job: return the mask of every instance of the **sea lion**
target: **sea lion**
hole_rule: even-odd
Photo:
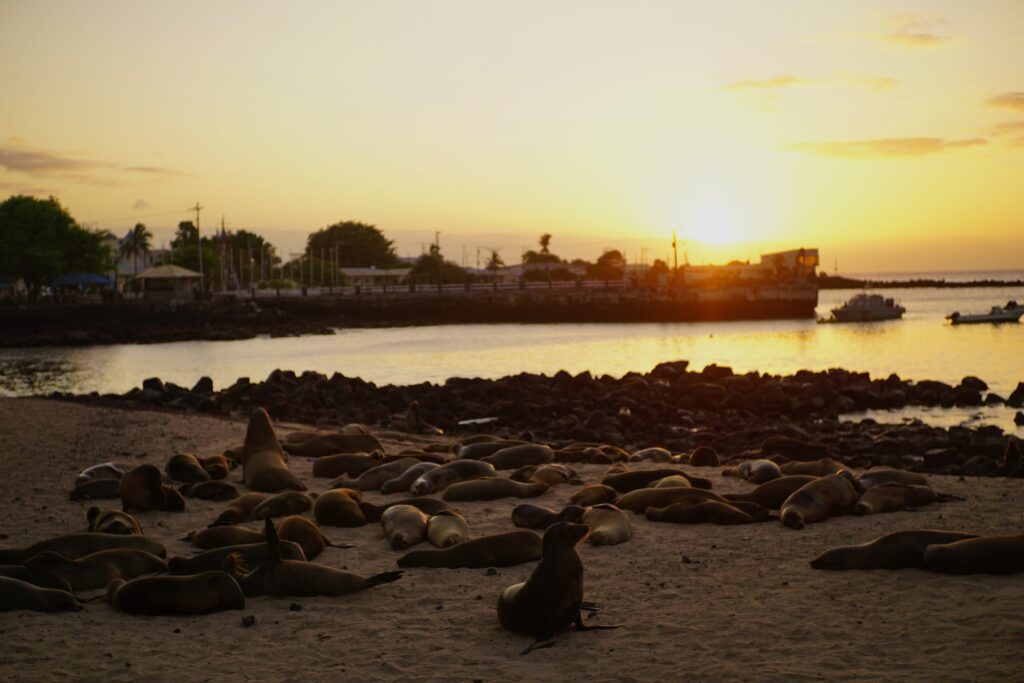
[[[423,497],[411,497],[383,504],[378,506],[364,501],[358,505],[365,516],[367,522],[374,522],[379,521],[382,513],[389,507],[400,504],[409,505],[413,505],[428,515],[436,514],[441,511],[450,509],[447,503],[437,498]]]
[[[457,482],[449,485],[442,494],[442,499],[449,502],[486,501],[509,497],[530,498],[540,496],[550,488],[544,483],[522,483],[499,477],[484,477],[472,480]]]
[[[549,463],[540,466],[528,465],[517,469],[507,477],[511,480],[526,483],[542,483],[549,486],[554,486],[567,483],[583,484],[578,475],[572,468],[562,464]]]
[[[650,483],[648,488],[658,488],[675,487],[692,488],[688,479],[680,475],[672,475]]]
[[[314,461],[312,469],[312,476],[319,478],[358,477],[368,470],[379,465],[384,464],[383,455],[379,450],[371,453],[344,453],[321,457]]]
[[[80,472],[76,477],[75,484],[76,486],[85,482],[100,479],[112,479],[119,480],[127,470],[131,469],[132,466],[124,463],[106,462],[88,467]]]
[[[563,521],[576,523],[580,521],[587,508],[576,505],[570,505],[557,512],[541,506],[530,504],[516,505],[512,512],[512,522],[517,527],[538,530],[545,530],[553,524]]]
[[[427,540],[436,547],[445,548],[463,542],[469,538],[468,524],[462,515],[452,510],[446,510],[430,516],[427,529]]]
[[[408,553],[396,560],[399,567],[472,568],[505,567],[532,561],[540,558],[542,553],[542,544],[541,537],[531,531],[520,530],[495,534],[465,541],[445,549],[416,550]]]
[[[789,496],[803,486],[819,478],[807,475],[788,475],[764,483],[749,491],[742,493],[725,494],[721,497],[727,502],[747,501],[756,503],[767,509],[774,510],[779,509]]]
[[[205,457],[197,457],[198,461],[211,480],[222,480],[226,478],[229,472],[237,463],[230,461],[223,455],[213,455]]]
[[[91,590],[105,587],[113,579],[130,579],[147,574],[166,572],[167,564],[165,560],[145,551],[128,548],[116,548],[95,552],[73,560],[51,551],[41,553],[27,560],[24,565],[34,571],[60,577],[71,585],[73,591]]]
[[[422,415],[422,410],[417,400],[412,400],[408,405],[405,417],[405,430],[410,433],[417,434],[440,435],[444,434],[443,430],[436,426],[427,422]]]
[[[831,548],[810,562],[811,568],[827,570],[871,570],[875,569],[894,570],[906,568],[925,568],[924,555],[926,548],[931,545],[946,544],[977,537],[975,535],[957,532],[925,529],[900,531],[882,536],[864,544]]]
[[[669,476],[679,475],[687,479],[693,488],[708,489],[712,488],[710,480],[692,476],[678,469],[672,468],[656,468],[654,469],[633,470],[622,473],[606,475],[601,481],[602,484],[609,486],[622,494],[639,489],[646,488],[651,483]]]
[[[302,513],[310,509],[313,505],[313,501],[310,496],[305,493],[296,491],[289,491],[273,495],[257,504],[251,512],[250,517],[253,521]]]
[[[340,477],[331,482],[328,488],[349,488],[363,491],[378,490],[385,482],[395,478],[411,467],[418,465],[420,461],[414,458],[405,457],[400,459],[378,465],[364,472],[354,480],[347,477]]]
[[[242,462],[244,483],[253,491],[274,493],[289,489],[302,491],[306,488],[287,467],[284,452],[276,436],[268,414],[263,408],[256,408],[251,414],[245,437]]]
[[[614,545],[624,543],[632,537],[632,528],[628,517],[620,508],[610,504],[599,504],[588,509],[582,516],[581,523],[587,525],[591,530],[586,540],[593,545]]]
[[[982,536],[953,542],[946,544],[934,544],[926,547],[923,557],[925,568],[930,571],[957,575],[976,574],[1009,574],[1024,571],[1024,535],[1005,535],[1001,536]]]
[[[41,587],[18,579],[0,575],[0,612],[23,610],[46,612],[79,611],[84,607],[69,593],[64,591]]]
[[[875,514],[893,512],[926,505],[942,500],[942,497],[929,486],[894,484],[883,484],[870,487],[862,494],[852,510],[855,515]]]
[[[288,560],[282,558],[279,551],[280,543],[272,521],[267,519],[265,529],[268,549],[264,560],[253,572],[243,573],[237,566],[233,569],[246,596],[268,595],[281,597],[290,596],[339,596],[391,582],[400,578],[403,572],[399,571],[385,572],[367,577],[313,562]]]
[[[283,448],[291,455],[310,458],[317,458],[344,453],[369,453],[375,451],[384,452],[384,447],[378,439],[369,433],[347,433],[340,432],[329,434],[319,434],[297,443],[286,443]]]
[[[199,548],[207,550],[226,546],[258,543],[265,540],[262,532],[235,525],[221,525],[209,527],[189,534],[184,538]]]
[[[142,529],[137,520],[129,514],[120,510],[101,510],[94,505],[85,512],[85,519],[89,522],[88,531],[98,531],[102,533],[141,533]]]
[[[282,444],[295,445],[303,442],[313,437],[317,436],[320,432],[303,430],[299,430],[290,432],[281,439]]]
[[[43,552],[52,551],[72,560],[99,551],[114,548],[132,548],[146,551],[160,557],[166,557],[166,551],[163,545],[154,539],[143,535],[129,534],[131,535],[93,532],[85,532],[60,536],[42,541],[21,549],[0,549],[0,564],[22,564],[30,558]]]
[[[499,596],[497,610],[499,622],[506,628],[517,633],[534,637],[536,642],[522,652],[525,654],[543,642],[549,640],[558,632],[574,624],[581,630],[592,628],[584,625],[580,613],[583,595],[583,567],[575,546],[587,535],[589,528],[582,524],[557,523],[544,533],[542,559],[526,581],[505,588]],[[599,628],[615,628],[608,626]]]
[[[840,462],[828,457],[812,461],[797,461],[784,463],[778,466],[783,475],[809,475],[819,477],[834,474],[842,470],[850,470],[847,466]]]
[[[606,485],[600,484],[592,484],[577,490],[570,497],[570,502],[574,504],[586,507],[603,503],[614,503],[619,497],[618,491]]]
[[[480,459],[483,462],[488,463],[498,470],[515,469],[528,465],[540,465],[554,461],[554,454],[551,448],[546,445],[527,443],[507,447]]]
[[[712,448],[708,446],[698,446],[689,456],[687,461],[689,465],[696,467],[716,467],[720,466],[720,459],[717,452]]]
[[[554,457],[555,461],[563,463],[596,464],[610,464],[621,461],[614,456],[607,453],[596,447],[587,447],[585,448],[567,448],[559,449],[554,452]]]
[[[67,581],[59,577],[44,573],[33,571],[22,565],[0,565],[0,577],[5,577],[20,580],[42,588],[49,588],[67,592],[71,592],[71,586]]]
[[[202,465],[195,455],[187,453],[182,453],[174,455],[170,458],[165,467],[166,474],[174,481],[185,483],[197,483],[211,480],[210,475]]]
[[[620,497],[616,504],[619,508],[632,511],[638,514],[644,514],[649,507],[663,507],[680,502],[697,503],[712,500],[722,501],[722,497],[717,494],[705,489],[678,487],[666,487],[664,488],[645,488],[634,490]]]
[[[800,530],[807,524],[819,522],[833,516],[844,514],[857,502],[863,490],[856,478],[849,471],[819,478],[806,484],[789,496],[780,508],[780,520],[784,526]]]
[[[211,480],[193,484],[186,484],[179,487],[179,491],[188,496],[202,500],[217,501],[226,501],[238,498],[240,494],[237,488],[232,484],[228,482],[220,480]]]
[[[440,465],[450,462],[451,458],[445,453],[440,453],[429,450],[431,447],[440,445],[432,444],[423,449],[404,449],[398,453],[393,454],[389,454],[382,456],[382,462],[386,463],[391,462],[405,458],[413,458],[421,462],[429,462]]]
[[[441,466],[437,463],[425,462],[421,462],[407,469],[396,477],[386,481],[381,486],[379,491],[383,494],[387,494],[403,492],[407,492],[414,481],[423,474]]]
[[[210,526],[232,525],[250,521],[253,509],[259,504],[270,497],[268,493],[251,492],[243,495],[231,501],[218,516]]]
[[[397,505],[389,508],[382,513],[380,521],[385,536],[394,550],[403,550],[423,542],[426,538],[429,517],[417,508],[409,505]]]
[[[455,460],[423,474],[415,480],[409,488],[410,492],[416,496],[422,496],[445,489],[450,485],[457,482],[496,476],[495,468],[489,463],[473,460]]]
[[[144,511],[154,510],[173,511],[181,511],[185,509],[185,503],[179,491],[173,487],[163,484],[162,476],[158,468],[150,464],[142,464],[126,472],[121,478],[119,491],[123,511],[128,512],[133,510]]]
[[[326,547],[349,548],[348,544],[335,544],[325,537],[318,526],[312,521],[305,517],[298,515],[294,515],[285,518],[279,522],[277,528],[280,541],[290,541],[298,544],[302,549],[307,560],[312,560],[321,554]]]
[[[862,473],[856,477],[865,490],[885,484],[901,484],[915,486],[930,486],[928,479],[923,475],[918,473],[888,468],[877,468]]]
[[[355,527],[364,526],[367,522],[367,518],[361,506],[361,493],[352,489],[331,489],[317,497],[313,507],[317,524],[322,526]]]
[[[527,442],[499,439],[492,441],[484,441],[462,445],[456,452],[456,457],[459,459],[480,460],[485,457],[488,457],[506,448],[519,445],[523,445]]]
[[[761,484],[778,478],[782,476],[782,471],[776,463],[766,459],[755,459],[745,461],[735,466],[727,467],[723,468],[722,472],[723,476],[733,476],[742,478],[754,484]]]
[[[110,478],[98,478],[89,480],[76,484],[69,494],[70,499],[74,501],[87,500],[103,500],[116,499],[120,497],[121,480]]]
[[[638,450],[632,453],[632,460],[637,461],[646,461],[658,463],[670,463],[674,462],[673,454],[668,449],[661,447],[650,447]]]
[[[115,609],[127,613],[153,615],[201,615],[229,609],[244,609],[245,599],[237,581],[229,574],[223,571],[209,571],[197,575],[144,577],[128,581],[117,579],[107,585],[107,599]]]
[[[188,557],[179,556],[170,558],[167,563],[168,572],[178,575],[193,574],[224,568],[227,557],[236,556],[236,564],[248,567],[254,567],[264,560],[267,552],[267,545],[265,538],[257,542],[219,547]],[[298,543],[281,540],[278,552],[283,559],[302,561],[308,560],[302,548]]]
[[[645,515],[648,520],[684,524],[693,524],[708,523],[726,525],[747,524],[761,521],[732,505],[721,501],[706,501],[695,504],[687,503],[677,503],[664,507],[649,507],[646,511]]]

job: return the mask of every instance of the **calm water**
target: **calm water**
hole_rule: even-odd
[[[263,380],[275,368],[341,373],[381,384],[439,383],[452,376],[495,378],[520,372],[553,373],[561,369],[619,376],[629,371],[645,372],[665,360],[688,359],[694,369],[712,363],[731,365],[735,370],[780,373],[839,367],[885,376],[894,372],[905,378],[958,382],[964,375],[977,375],[1004,397],[1024,378],[1024,324],[952,326],[943,320],[950,311],[982,312],[1011,298],[1024,302],[1024,288],[894,290],[886,292],[908,308],[903,320],[864,324],[820,325],[808,320],[748,321],[731,323],[494,325],[342,330],[333,336],[89,347],[0,350],[0,393],[11,395],[43,394],[56,390],[68,392],[125,392],[152,375],[189,387],[202,374],[212,377],[217,388],[226,386],[242,376]],[[1012,428],[1012,410],[945,414],[935,419],[978,419]],[[854,294],[850,291],[821,291],[818,315],[826,318],[829,310]]]

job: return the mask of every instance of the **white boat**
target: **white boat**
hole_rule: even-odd
[[[832,309],[832,322],[863,322],[896,319],[901,318],[906,309],[902,306],[895,303],[894,299],[875,294],[859,293],[839,307]]]
[[[993,306],[988,314],[969,314],[965,315],[955,312],[946,317],[955,325],[961,324],[986,323],[1018,322],[1024,313],[1024,307],[1018,305],[1016,301],[1011,300],[1003,307],[997,306]]]

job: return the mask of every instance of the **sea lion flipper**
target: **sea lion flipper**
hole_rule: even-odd
[[[276,529],[271,518],[265,519],[265,535],[267,546],[266,562],[281,562],[280,543]]]
[[[405,572],[401,570],[393,571],[380,573],[367,578],[368,587],[380,585],[398,580]]]
[[[550,639],[538,638],[537,640],[519,654],[521,655],[525,655],[536,649],[545,649],[557,645],[557,641]]]

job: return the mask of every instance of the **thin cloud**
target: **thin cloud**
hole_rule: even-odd
[[[990,126],[988,130],[993,135],[998,136],[1020,132],[1024,133],[1024,121],[1010,121],[1008,122],[1004,122]]]
[[[987,100],[987,104],[992,107],[1010,109],[1024,111],[1024,92],[1020,91],[1012,91],[998,94]]]
[[[815,83],[815,80],[788,75],[781,76],[760,80],[745,80],[732,83],[726,85],[722,89],[728,91],[757,90],[769,90],[808,84]]]
[[[957,140],[947,140],[940,138],[916,137],[914,138],[893,138],[852,141],[837,141],[807,142],[790,144],[787,148],[794,151],[847,159],[874,159],[923,157],[963,148],[988,144],[985,138],[976,138]]]
[[[828,78],[812,78],[790,75],[784,75],[766,79],[755,79],[738,81],[725,85],[721,89],[728,92],[747,91],[772,92],[797,86],[822,85],[848,85],[861,86],[873,90],[887,90],[892,89],[899,83],[891,77],[854,74],[839,74]]]
[[[850,84],[863,86],[871,90],[877,91],[892,90],[898,85],[898,81],[890,77],[848,74],[841,77],[841,79]]]
[[[129,207],[134,210],[144,210],[150,208],[151,205],[143,199],[138,199]]]
[[[163,167],[135,165],[128,166],[106,161],[83,158],[51,151],[30,148],[13,139],[9,139],[0,146],[0,168],[12,173],[19,173],[38,178],[56,178],[79,183],[112,186],[122,185],[123,181],[109,176],[125,173],[129,174],[155,176],[182,176],[187,174],[177,170]]]
[[[951,40],[950,36],[941,34],[940,30],[948,23],[943,17],[911,14],[895,16],[890,21],[890,29],[882,35],[882,40],[908,47],[937,47]]]

